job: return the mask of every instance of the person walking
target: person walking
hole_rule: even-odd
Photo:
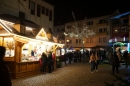
[[[92,53],[92,55],[90,57],[91,69],[91,73],[93,73],[95,69],[95,62],[96,58],[95,53]]]
[[[111,59],[112,63],[112,74],[115,74],[115,69],[118,74],[119,72],[118,68],[119,66],[119,59],[117,55],[117,51],[116,53],[115,51]]]
[[[10,71],[7,65],[6,65],[4,60],[3,60],[5,56],[6,48],[2,46],[0,46],[0,86],[12,86],[11,78],[10,75]]]

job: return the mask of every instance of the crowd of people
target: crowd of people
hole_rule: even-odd
[[[123,57],[123,59],[126,65],[126,67],[128,67],[128,63],[129,55],[127,50],[125,50],[122,54],[121,49],[119,49],[116,51],[112,51],[112,49],[111,49],[107,51],[103,50],[96,50],[88,51],[86,50],[83,54],[82,52],[78,50],[71,52],[66,52],[62,57],[61,55],[62,60],[61,58],[60,60],[65,63],[66,66],[68,60],[69,65],[70,63],[71,65],[72,61],[75,63],[80,62],[84,62],[84,58],[86,57],[88,58],[91,65],[91,73],[98,72],[98,66],[99,64],[103,64],[103,60],[107,59],[112,66],[112,73],[114,74],[116,73],[114,72],[119,73],[119,69],[118,69],[121,65],[120,66],[120,61],[121,61]],[[5,63],[3,59],[4,59],[6,50],[6,48],[2,46],[0,46],[0,71],[1,69],[0,74],[0,86],[12,86],[10,75],[10,73],[9,69]],[[54,66],[55,62],[57,62],[55,54],[51,51],[46,53],[44,52],[43,52],[40,59],[39,60],[41,67],[41,73],[46,74],[46,72],[51,73],[53,70],[54,72]]]
[[[55,54],[54,53],[50,51],[51,52],[44,53],[46,52],[43,52],[40,59],[39,59],[41,67],[41,73],[46,74],[47,71],[50,73],[54,70],[54,66],[55,58]],[[46,70],[47,68],[48,70]]]
[[[126,50],[123,52],[122,53],[120,47],[118,50],[114,51],[111,49],[105,52],[105,54],[106,56],[104,57],[108,60],[108,64],[112,65],[112,74],[115,74],[115,70],[117,74],[118,72],[119,74],[119,69],[118,69],[121,65],[120,66],[121,61],[124,61],[126,68],[128,67],[129,55],[127,50]],[[103,57],[101,56],[100,51],[96,51],[92,52],[92,53],[90,57],[90,61],[89,61],[91,64],[91,71],[92,73],[96,71],[97,73],[98,69],[98,66],[100,62],[101,64],[103,59],[101,58],[105,58]]]
[[[114,51],[112,50],[114,49],[104,50],[97,50],[95,49],[94,51],[94,49],[90,51],[86,50],[85,51],[83,54],[82,52],[78,50],[71,52],[67,52],[63,57],[62,55],[63,60],[62,60],[65,64],[66,66],[66,62],[67,60],[69,64],[71,64],[73,60],[74,63],[80,62],[84,62],[85,60],[83,59],[89,59],[89,61],[91,65],[91,73],[96,72],[98,72],[98,66],[99,64],[103,64],[105,62],[103,61],[108,61],[108,64],[112,65],[112,73],[114,74],[116,70],[116,73],[120,73],[119,72],[118,68],[121,66],[120,63],[122,61],[124,61],[127,69],[128,65],[128,61],[129,57],[128,55],[128,51],[126,50],[123,52],[122,53],[120,47],[118,50]]]

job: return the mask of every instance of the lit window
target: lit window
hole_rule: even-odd
[[[116,27],[115,29],[114,27],[114,33],[119,33],[120,31],[120,27]]]

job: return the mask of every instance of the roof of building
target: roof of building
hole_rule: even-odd
[[[125,12],[111,17],[108,19],[117,19],[130,14],[130,10],[129,12]]]

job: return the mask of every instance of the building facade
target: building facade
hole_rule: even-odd
[[[12,1],[4,0],[0,0],[0,15],[5,14],[14,15],[12,16],[20,17],[20,19],[25,19],[33,22],[38,25],[42,26],[46,32],[50,32],[50,34],[53,28],[54,14],[54,6],[42,0],[10,0]],[[50,39],[53,37],[47,37]]]
[[[111,27],[112,25],[111,32],[111,36],[109,41],[109,45],[113,47],[113,50],[118,50],[120,47],[123,53],[124,50],[128,50],[130,53],[129,44],[129,26],[130,18],[129,20],[130,16],[130,12],[124,12],[126,13],[122,13],[118,15],[114,16],[110,18],[111,22]]]
[[[106,47],[110,38],[110,20],[108,20],[106,19],[110,16],[108,15],[99,17],[93,18],[91,18],[79,21],[77,21],[77,27],[81,28],[81,30],[83,29],[82,26],[85,25],[90,29],[93,29],[96,34],[92,36],[87,37],[89,38],[84,37],[84,47],[87,48],[97,48],[95,47],[101,48]],[[81,39],[74,38],[68,37],[70,36],[65,36],[65,43],[76,48],[81,47],[82,49],[82,46]],[[66,31],[70,32],[76,29],[73,28],[74,24],[75,26],[75,21],[73,22],[65,23],[65,32],[68,32]]]

